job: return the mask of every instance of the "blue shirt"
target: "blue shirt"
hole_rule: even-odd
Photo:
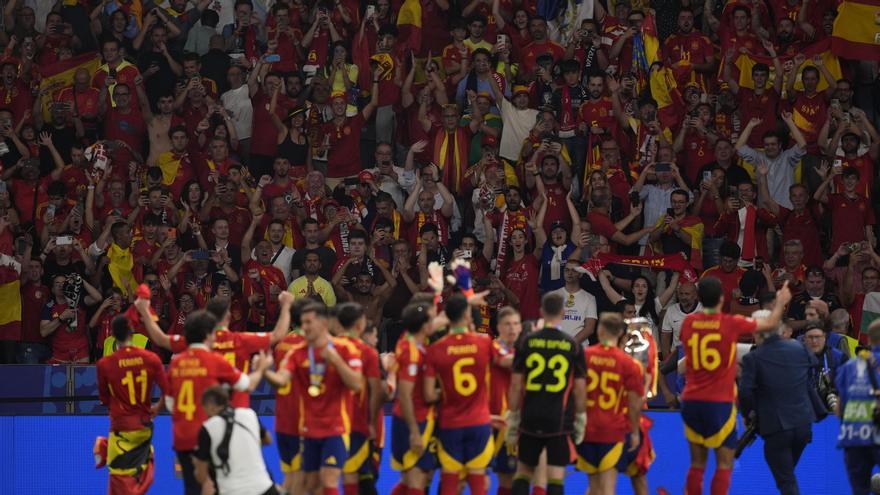
[[[838,392],[842,414],[840,430],[838,437],[838,448],[869,446],[880,445],[880,434],[873,423],[873,413],[876,406],[876,400],[872,394],[873,387],[868,373],[874,373],[875,383],[880,383],[880,373],[878,373],[876,364],[880,358],[880,347],[874,347],[871,351],[875,365],[869,366],[867,360],[861,357],[849,360],[838,369],[835,382]]]

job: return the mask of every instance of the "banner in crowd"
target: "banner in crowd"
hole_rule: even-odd
[[[880,61],[880,0],[860,0],[856,1],[844,0],[837,7],[837,16],[834,21],[831,42],[831,48],[834,54],[853,60],[869,60]]]
[[[9,260],[0,260],[3,264],[0,267],[0,302],[0,335],[11,337],[15,340],[20,336],[21,328],[21,313],[22,309],[20,293],[20,264],[17,271],[14,265],[18,263],[6,255],[2,255],[3,258],[9,258]]]
[[[409,47],[414,53],[419,53],[421,49],[422,11],[421,5],[419,0],[405,0],[401,6],[397,17],[398,39],[397,43],[401,46]]]
[[[93,75],[101,63],[101,59],[99,55],[93,52],[90,52],[67,59],[59,61],[41,68],[41,72],[43,77],[40,83],[40,91],[47,90],[51,98],[42,98],[43,105],[42,109],[44,121],[50,121],[50,115],[49,111],[51,103],[54,102],[56,94],[64,88],[72,85],[76,71],[81,68],[88,70],[89,74]]]
[[[696,272],[681,252],[669,255],[651,256],[635,256],[600,253],[582,264],[581,270],[589,275],[594,281],[598,276],[599,272],[609,264],[619,264],[656,270],[670,270],[679,272],[684,280],[690,282],[696,282],[698,278]]]
[[[836,55],[831,51],[831,39],[826,39],[809,45],[800,53],[806,58],[803,67],[815,66],[811,59],[817,55],[821,55],[823,65],[828,69],[835,81],[843,77],[840,63]],[[767,86],[771,85],[776,76],[772,57],[767,56],[748,54],[740,54],[734,64],[739,70],[739,76],[738,83],[740,87],[754,89],[754,82],[751,76],[752,67],[758,63],[765,63],[770,69],[770,75]],[[783,67],[783,87],[794,67],[793,57],[780,56],[780,61]],[[823,91],[829,86],[824,77],[820,76],[817,88],[818,93]],[[804,90],[800,75],[802,71],[798,71],[794,87],[797,90]]]
[[[871,323],[880,318],[880,292],[870,292],[865,295],[864,301],[862,306],[861,325],[860,329],[861,335],[867,336],[868,327]]]

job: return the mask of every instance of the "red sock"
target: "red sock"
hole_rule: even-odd
[[[470,495],[487,495],[488,486],[487,488],[486,478],[485,474],[478,474],[469,473],[467,476],[467,482],[470,489]]]
[[[458,495],[459,482],[460,478],[459,473],[454,473],[442,472],[440,478],[440,488],[439,495]]]
[[[322,490],[322,495],[339,495],[339,492],[337,487],[324,487]]]
[[[704,472],[704,468],[690,467],[690,468],[687,474],[686,487],[686,495],[702,495],[702,489]]]
[[[413,488],[407,487],[406,490],[406,495],[424,495],[424,490],[419,488]]]
[[[343,484],[343,494],[346,495],[358,495],[359,487],[357,483],[352,483],[354,484]]]
[[[710,491],[711,495],[727,495],[729,491],[731,481],[732,471],[731,469],[722,469],[716,468],[712,481]]]
[[[394,486],[392,490],[390,495],[407,495],[407,489],[406,485],[401,482]]]
[[[496,495],[511,495],[511,488],[507,487],[503,487],[499,486],[497,489]]]
[[[546,488],[537,486],[536,486],[532,488],[532,495],[546,495],[547,493]]]

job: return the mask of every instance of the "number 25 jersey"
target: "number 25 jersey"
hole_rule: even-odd
[[[573,415],[573,407],[571,394],[574,380],[585,378],[585,365],[583,349],[570,336],[555,328],[547,327],[528,335],[516,352],[513,365],[514,372],[524,374],[524,391],[521,412],[521,431],[534,436],[553,436],[570,433],[572,429]]]
[[[740,335],[752,333],[757,329],[756,320],[742,316],[719,313],[710,314],[702,312],[688,315],[683,322],[680,337],[686,359],[686,382],[682,395],[682,400],[716,402],[734,402],[736,395],[735,387],[736,367],[736,345]]]

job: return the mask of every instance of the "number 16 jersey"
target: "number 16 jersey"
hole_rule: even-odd
[[[686,359],[686,382],[682,395],[682,400],[714,402],[734,402],[736,395],[735,387],[736,369],[736,344],[740,335],[754,332],[757,327],[756,320],[742,316],[719,313],[712,314],[701,312],[687,316],[683,322],[680,337]]]
[[[532,436],[546,437],[566,434],[572,432],[573,407],[571,394],[574,380],[585,378],[585,365],[583,349],[570,336],[555,328],[547,327],[528,335],[516,352],[513,367],[514,372],[524,374],[523,397],[520,430]]]

